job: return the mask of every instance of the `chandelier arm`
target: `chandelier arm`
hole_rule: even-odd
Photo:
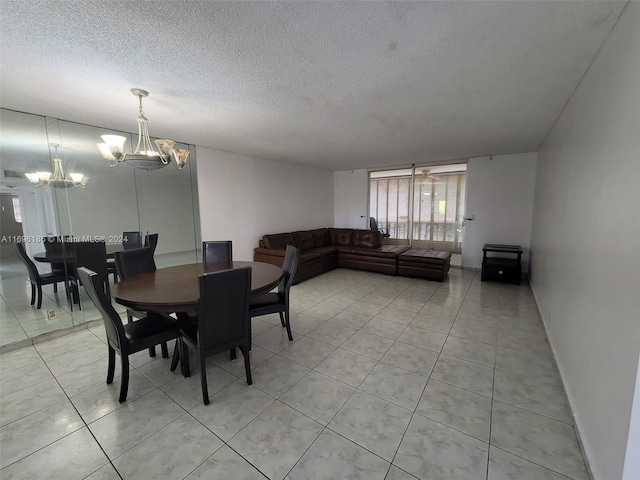
[[[153,145],[148,128],[148,119],[144,116],[143,105],[143,98],[148,96],[149,93],[144,89],[134,88],[130,90],[139,100],[138,137],[136,148],[132,153],[122,153],[124,141],[118,143],[117,147],[113,148],[114,141],[110,141],[103,136],[105,144],[98,144],[99,149],[109,166],[114,166],[122,162],[129,162],[132,166],[148,170],[153,170],[161,168],[172,162],[172,156],[178,169],[182,169],[187,161],[188,153],[180,149],[174,149],[174,141],[166,139],[159,139],[155,140],[157,148]]]

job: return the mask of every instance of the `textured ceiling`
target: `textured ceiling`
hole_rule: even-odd
[[[537,150],[617,20],[626,2],[553,1],[287,2],[139,1],[0,1],[0,103],[2,107],[126,131],[136,129],[137,99],[128,92],[133,86],[150,90],[144,109],[150,123],[150,135],[255,156],[333,170],[396,165]]]

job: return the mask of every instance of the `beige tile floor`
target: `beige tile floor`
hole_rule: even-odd
[[[211,405],[203,406],[196,361],[192,361],[193,375],[187,379],[169,371],[170,359],[150,358],[145,351],[134,356],[128,401],[118,404],[119,381],[105,385],[107,354],[102,325],[0,355],[0,477],[4,480],[17,478],[52,479],[354,479],[421,480],[455,479],[580,480],[588,478],[564,391],[529,287],[481,283],[477,273],[453,268],[445,283],[339,269],[292,287],[293,343],[289,342],[276,315],[253,319],[252,386],[245,385],[242,359],[231,362],[226,354],[208,360],[207,372]]]

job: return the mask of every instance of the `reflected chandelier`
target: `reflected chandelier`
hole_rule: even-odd
[[[189,155],[189,150],[185,149],[174,148],[175,142],[167,139],[155,139],[158,151],[152,146],[148,130],[148,120],[144,115],[142,105],[142,99],[148,96],[149,92],[134,87],[131,92],[139,98],[138,135],[138,141],[135,151],[130,153],[123,153],[123,148],[127,137],[115,135],[102,135],[103,143],[98,143],[97,145],[103,157],[111,168],[122,162],[126,162],[135,167],[147,170],[155,170],[167,166],[173,158],[178,169],[182,169],[186,163]]]
[[[90,178],[80,173],[70,173],[68,178],[65,174],[62,163],[58,153],[59,144],[51,143],[50,145],[55,148],[54,161],[54,173],[42,171],[31,173],[24,173],[28,180],[36,186],[52,186],[58,188],[67,188],[77,186],[85,187],[89,179]]]

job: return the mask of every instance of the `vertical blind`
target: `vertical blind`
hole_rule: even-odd
[[[408,240],[410,244],[418,248],[434,248],[459,253],[462,247],[462,221],[464,217],[464,208],[466,189],[466,164],[420,167],[409,169],[370,172],[370,215],[376,218],[380,228],[386,229],[392,239]]]

